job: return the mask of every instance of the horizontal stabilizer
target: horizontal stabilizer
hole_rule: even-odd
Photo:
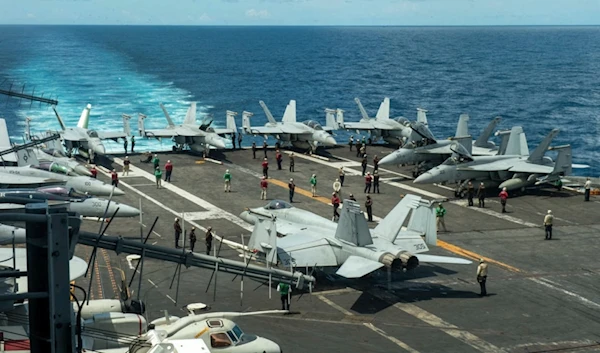
[[[419,196],[408,194],[390,211],[386,217],[382,219],[373,231],[377,235],[386,239],[393,243],[400,234],[402,227],[407,217],[411,211],[419,207],[421,197]]]
[[[420,263],[431,263],[454,264],[460,264],[467,265],[472,263],[472,261],[460,258],[454,257],[443,256],[423,254],[416,254],[417,258],[418,258]]]
[[[359,278],[364,276],[384,266],[382,263],[367,259],[362,257],[356,256],[349,256],[336,273],[338,275],[347,278]]]

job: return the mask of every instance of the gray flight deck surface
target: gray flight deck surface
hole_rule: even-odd
[[[386,273],[376,273],[364,279],[352,281],[319,275],[313,294],[294,295],[291,303],[292,315],[236,319],[245,331],[265,336],[279,343],[285,352],[497,352],[600,351],[600,266],[595,260],[600,252],[598,199],[592,195],[592,202],[583,202],[583,194],[549,189],[508,199],[507,214],[502,214],[496,190],[490,190],[485,209],[466,208],[466,200],[454,200],[452,189],[431,185],[415,185],[403,176],[411,175],[411,167],[380,168],[381,194],[372,195],[374,216],[383,217],[396,205],[402,194],[423,192],[426,199],[448,198],[446,224],[449,233],[439,233],[439,245],[429,253],[474,259],[483,256],[489,261],[488,297],[478,298],[479,287],[475,277],[477,261],[468,266],[423,264],[411,273],[394,273],[391,293],[386,290]],[[175,213],[186,212],[186,219],[202,227],[212,226],[218,235],[239,243],[241,234],[249,235],[251,227],[236,218],[245,208],[262,206],[259,183],[263,153],[260,147],[255,161],[249,149],[213,153],[213,157],[224,162],[220,165],[183,153],[160,153],[161,169],[168,158],[173,162],[174,170],[170,185],[157,190],[152,175],[152,165],[140,163],[138,155],[131,155],[132,171],[129,177],[120,177],[120,186],[127,194],[116,198],[119,202],[137,206],[141,197],[146,233],[156,216],[161,217],[148,243],[174,247],[173,228]],[[275,288],[269,300],[267,285],[245,279],[243,301],[240,306],[240,278],[219,274],[214,302],[212,285],[206,292],[211,271],[194,268],[182,269],[178,304],[174,304],[176,283],[169,289],[176,265],[147,259],[144,267],[141,297],[147,304],[147,313],[151,319],[160,317],[162,308],[177,316],[186,315],[182,309],[187,303],[204,302],[217,311],[250,311],[281,308]],[[288,172],[288,151],[284,152],[283,170],[277,170],[274,149],[269,150],[269,178],[268,199],[288,199],[287,181],[293,176],[297,187],[294,206],[331,218],[332,208],[328,203],[339,166],[345,165],[346,175],[342,196],[354,193],[359,203],[365,203],[364,185],[359,159],[345,147],[327,149],[330,161],[311,158],[296,152],[295,173]],[[100,276],[94,279],[92,290],[94,297],[114,298],[117,294],[121,267],[129,279],[133,273],[124,257],[102,252],[98,266]],[[115,219],[107,234],[139,238],[139,219]],[[547,209],[552,209],[555,217],[554,238],[546,242],[541,224]],[[373,156],[389,153],[392,149],[382,146],[368,146],[367,151],[371,172]],[[232,193],[223,193],[223,174],[227,168],[232,172]],[[317,173],[319,198],[310,197],[309,177]],[[220,256],[241,260],[237,252],[223,245]],[[204,232],[198,229],[196,251],[204,252]],[[85,222],[83,229],[97,232],[98,223]],[[120,172],[121,157],[116,157],[113,166]],[[90,248],[80,246],[78,253],[89,254]],[[106,168],[101,168],[100,178],[107,180]],[[131,289],[137,297],[137,279]],[[185,230],[193,225],[186,222]]]

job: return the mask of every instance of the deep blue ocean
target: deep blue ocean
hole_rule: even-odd
[[[553,128],[562,129],[554,145],[572,143],[574,163],[587,163],[593,168],[577,172],[584,175],[598,175],[600,116],[600,27],[187,27],[105,26],[0,26],[0,87],[7,89],[12,82],[19,91],[24,83],[26,91],[59,97],[58,110],[68,123],[75,124],[84,105],[92,103],[91,129],[122,130],[121,113],[132,115],[132,127],[135,131],[138,111],[148,115],[147,127],[164,127],[166,123],[158,104],[163,101],[176,121],[181,121],[190,101],[197,101],[201,115],[214,114],[216,126],[224,126],[226,109],[239,112],[238,127],[243,109],[254,112],[253,122],[263,124],[266,119],[257,101],[264,100],[278,119],[289,100],[297,99],[298,120],[317,119],[324,123],[323,107],[345,109],[345,120],[359,120],[360,115],[353,99],[359,96],[370,115],[374,115],[383,97],[391,97],[392,115],[416,119],[416,107],[427,108],[430,127],[438,138],[453,136],[460,113],[469,113],[471,133],[476,136],[488,121],[498,115],[503,117],[500,127],[506,129],[516,125],[524,126],[531,149]],[[15,143],[21,141],[25,115],[33,118],[32,127],[39,132],[59,127],[50,107],[0,96],[0,115],[6,118]],[[137,141],[140,148],[169,148],[170,141]],[[345,144],[348,134],[338,131],[336,139]],[[114,144],[108,148],[120,151],[120,145]]]

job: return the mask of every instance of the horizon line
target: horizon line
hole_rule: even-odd
[[[600,24],[492,24],[488,25],[476,24],[459,24],[461,25],[451,24],[421,25],[372,24],[368,25],[364,24],[336,24],[332,25],[322,24],[237,24],[113,24],[92,24],[88,23],[74,24],[64,23],[66,24],[29,24],[25,23],[5,24],[0,23],[0,26],[85,26],[89,27],[96,26],[120,26],[143,27],[600,27]]]

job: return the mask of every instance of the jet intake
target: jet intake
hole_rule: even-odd
[[[402,265],[403,268],[407,270],[411,270],[419,266],[419,262],[418,258],[414,255],[406,251],[402,251],[398,253],[397,258],[401,261]]]

